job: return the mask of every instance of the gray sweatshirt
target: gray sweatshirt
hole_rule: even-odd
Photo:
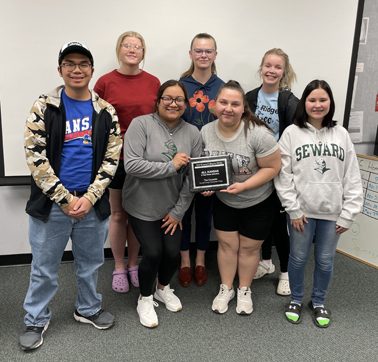
[[[186,175],[182,170],[176,171],[172,161],[176,153],[183,152],[192,157],[199,157],[202,150],[202,141],[200,133],[196,127],[182,120],[174,129],[169,129],[166,123],[155,113],[134,118],[124,136],[124,162],[126,174],[126,178],[122,193],[123,197],[123,206],[127,213],[142,220],[149,221],[161,220],[167,213],[180,221],[192,201],[193,195],[189,190],[189,181]]]
[[[279,174],[274,181],[277,192],[280,199],[291,219],[297,219],[304,215],[310,218],[336,221],[336,224],[349,229],[356,216],[361,210],[363,202],[363,193],[361,176],[357,159],[353,144],[347,131],[342,127],[338,125],[330,128],[324,127],[319,130],[307,123],[308,128],[301,128],[295,125],[291,125],[286,128],[279,142],[281,153],[282,166]]]

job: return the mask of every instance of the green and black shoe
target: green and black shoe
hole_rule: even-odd
[[[330,310],[329,310],[324,307],[314,307],[312,301],[310,301],[308,305],[312,312],[312,314],[313,320],[316,326],[320,328],[326,328],[330,325],[331,321],[331,314]]]
[[[301,317],[302,305],[294,302],[291,302],[285,306],[285,316],[288,322],[295,324],[296,324],[300,323],[301,319]]]

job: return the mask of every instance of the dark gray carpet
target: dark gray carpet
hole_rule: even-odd
[[[162,304],[157,308],[160,323],[158,328],[150,330],[141,326],[135,309],[138,292],[134,287],[128,294],[123,295],[112,292],[111,285],[112,260],[107,260],[100,273],[99,289],[103,294],[105,307],[116,316],[116,325],[109,331],[100,331],[90,326],[76,323],[72,315],[76,288],[72,263],[62,264],[60,271],[60,290],[51,304],[53,316],[42,347],[30,353],[22,352],[18,346],[18,336],[23,327],[23,315],[22,302],[27,289],[30,266],[0,267],[0,313],[1,319],[0,338],[1,342],[0,361],[195,361],[378,361],[378,270],[339,254],[336,258],[334,279],[329,293],[327,306],[333,311],[333,323],[327,330],[321,330],[313,325],[309,311],[305,309],[302,324],[292,326],[283,318],[283,306],[288,301],[288,297],[279,297],[274,293],[277,274],[267,276],[254,282],[252,290],[255,309],[251,316],[238,316],[235,311],[236,301],[232,301],[228,312],[224,315],[217,315],[211,311],[211,303],[218,291],[219,283],[215,252],[209,252],[210,280],[206,286],[199,288],[193,285],[186,289],[179,287],[176,276],[172,283],[183,304],[183,310],[178,313],[168,312]],[[310,295],[311,274],[312,262],[308,269],[306,281],[307,288],[306,295]]]

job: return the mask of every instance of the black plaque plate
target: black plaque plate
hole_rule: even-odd
[[[213,191],[227,188],[232,182],[232,173],[231,160],[228,155],[223,155],[219,156],[201,157],[195,158],[191,158],[189,165],[189,171],[190,191],[194,192]]]

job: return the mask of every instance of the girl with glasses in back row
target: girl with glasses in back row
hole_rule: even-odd
[[[138,33],[133,31],[128,31],[119,36],[116,46],[116,54],[120,65],[118,69],[112,71],[99,78],[95,85],[94,90],[104,99],[113,105],[117,112],[123,137],[132,119],[138,116],[152,113],[156,99],[156,94],[160,84],[157,78],[140,68],[140,64],[145,61],[146,47],[144,38]],[[129,291],[128,275],[133,287],[139,287],[137,258],[139,253],[139,245],[131,227],[128,223],[128,217],[122,206],[121,193],[125,178],[125,172],[121,154],[121,159],[115,176],[109,187],[110,191],[110,197],[111,215],[109,227],[109,239],[115,263],[112,279],[112,288],[115,292],[124,293]],[[124,258],[126,241],[128,248],[128,262],[126,267]]]
[[[262,80],[262,85],[246,94],[247,100],[252,112],[268,126],[272,130],[277,141],[281,136],[285,128],[293,122],[293,118],[298,100],[290,90],[293,81],[295,80],[296,76],[290,64],[288,55],[282,50],[278,48],[274,48],[267,51],[264,55],[260,64],[259,73]],[[276,293],[283,296],[291,294],[288,277],[289,239],[287,227],[286,215],[275,192],[274,193],[274,201],[273,226],[271,232],[262,245],[262,258],[257,269],[254,279],[258,279],[267,274],[274,273],[275,267],[271,258],[273,241],[276,248],[280,264],[280,273]]]
[[[192,40],[189,52],[189,56],[191,60],[191,64],[189,69],[181,75],[181,81],[185,87],[189,97],[189,106],[183,115],[183,119],[194,125],[200,130],[206,124],[213,121],[216,117],[213,112],[215,104],[215,97],[220,87],[224,83],[216,74],[215,60],[217,55],[217,45],[215,39],[210,35],[206,33],[199,33]],[[191,222],[193,209],[195,210],[195,244],[196,250],[194,276],[195,281],[198,286],[204,285],[207,280],[207,272],[205,266],[205,253],[208,248],[212,222],[212,207],[213,197],[204,197],[199,193],[194,196],[193,201],[185,215],[183,222],[183,234],[181,248],[181,266],[179,270],[179,281],[182,286],[188,287],[192,280],[192,273],[189,248],[190,249],[192,223]]]

